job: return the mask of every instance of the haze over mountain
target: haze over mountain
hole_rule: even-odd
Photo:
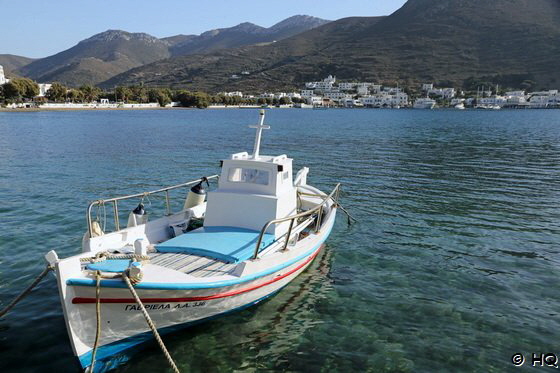
[[[403,7],[388,17],[353,17],[336,21],[272,44],[224,50],[198,55],[175,57],[130,70],[107,81],[103,85],[144,83],[150,85],[162,85],[214,91],[225,90],[256,90],[300,88],[303,82],[323,78],[330,73],[340,78],[413,85],[422,82],[431,82],[460,85],[470,77],[486,77],[513,87],[525,80],[534,80],[539,87],[552,87],[560,85],[560,70],[558,64],[560,53],[560,1],[556,0],[409,0]],[[249,71],[251,75],[238,75],[243,71]]]
[[[95,35],[80,42],[74,47],[54,55],[17,66],[17,73],[41,82],[50,82],[57,81],[73,86],[77,86],[86,83],[97,84],[130,69],[173,56],[197,53],[204,53],[224,48],[228,48],[264,42],[269,42],[290,36],[328,22],[318,18],[307,16],[293,16],[269,28],[265,28],[248,23],[243,23],[234,27],[214,30],[206,32],[200,35],[177,35],[160,39],[144,33],[131,33],[119,30],[109,30]]]

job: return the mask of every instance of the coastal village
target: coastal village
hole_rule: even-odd
[[[366,82],[338,82],[335,76],[329,76],[321,81],[307,82],[304,89],[299,92],[264,93],[256,96],[250,95],[245,95],[241,92],[223,92],[224,95],[251,98],[279,99],[287,98],[295,102],[294,106],[303,108],[308,107],[377,108],[414,108],[419,109],[450,108],[460,109],[471,108],[484,109],[521,108],[560,108],[560,95],[558,90],[552,90],[528,93],[522,90],[507,91],[500,95],[499,87],[480,87],[476,96],[469,96],[464,92],[451,87],[437,87],[431,83],[422,84],[420,97],[414,98],[410,97],[405,88],[397,86],[388,86]]]
[[[560,95],[558,90],[527,92],[522,90],[508,91],[500,91],[499,86],[493,87],[480,86],[474,95],[469,95],[464,91],[451,87],[438,87],[431,83],[422,84],[417,94],[411,95],[406,87],[391,86],[367,82],[338,82],[335,76],[330,75],[322,80],[305,83],[305,87],[300,92],[282,92],[254,94],[246,94],[240,91],[221,92],[213,96],[199,92],[186,94],[183,90],[183,98],[178,94],[173,94],[170,89],[163,99],[160,92],[140,98],[128,100],[130,94],[121,93],[120,98],[118,90],[133,89],[134,87],[118,87],[113,93],[104,95],[101,91],[87,99],[88,94],[79,98],[73,97],[71,90],[57,83],[41,83],[29,82],[36,85],[34,92],[26,97],[20,95],[19,99],[5,100],[5,108],[72,109],[93,109],[128,108],[133,109],[169,107],[209,107],[213,108],[240,107],[327,108],[373,108],[396,109],[406,108],[423,109],[450,108],[462,110],[468,108],[497,110],[506,108],[519,109],[533,109],[560,108]],[[0,66],[0,88],[11,81],[6,77],[2,66]],[[58,99],[53,100],[52,89],[65,90]],[[88,89],[95,89],[89,85]]]

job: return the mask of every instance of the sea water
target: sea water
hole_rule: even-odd
[[[341,204],[359,221],[350,227],[341,213],[322,255],[316,259],[312,267],[274,297],[256,307],[164,337],[165,343],[183,372],[278,371],[303,372],[409,372],[461,371],[498,372],[515,369],[511,357],[519,352],[527,359],[523,366],[531,365],[531,354],[560,353],[560,111],[346,110],[267,110],[266,122],[273,128],[264,131],[261,154],[286,154],[295,159],[294,170],[310,167],[308,182],[327,192],[342,182]],[[220,172],[218,161],[235,152],[252,150],[254,131],[246,126],[258,122],[257,110],[173,110],[0,113],[0,307],[17,295],[44,267],[43,255],[54,248],[62,258],[78,253],[86,227],[85,210],[91,200],[150,190]],[[71,351],[53,274],[0,322],[0,372],[79,372],[79,366]],[[119,372],[166,371],[167,364],[156,344],[148,342]],[[164,198],[156,197],[144,203],[151,219],[164,211]],[[174,209],[181,207],[187,190],[175,193]],[[139,201],[121,207],[122,222]]]

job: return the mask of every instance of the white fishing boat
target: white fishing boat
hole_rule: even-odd
[[[415,102],[413,106],[414,109],[429,109],[429,110],[433,109],[436,105],[436,101],[432,99],[428,98],[420,98],[415,101]]]
[[[455,109],[460,110],[465,110],[465,106],[463,102],[460,103],[454,106]]]
[[[331,231],[338,208],[339,184],[328,195],[307,183],[308,168],[304,167],[293,178],[292,159],[284,155],[272,156],[260,155],[261,132],[265,129],[263,109],[257,126],[253,153],[241,152],[221,161],[221,176],[215,175],[153,191],[128,196],[98,200],[90,204],[87,210],[87,233],[83,236],[83,253],[61,260],[53,250],[45,256],[56,275],[65,320],[72,347],[83,368],[97,372],[110,369],[123,360],[119,355],[158,334],[163,334],[257,304],[280,290],[305,269],[318,254]],[[142,201],[159,193],[165,198],[166,212],[162,217],[149,219]],[[119,202],[135,199],[142,202],[130,213],[127,227],[120,227]],[[189,191],[183,208],[175,212],[171,210],[170,191],[182,189]],[[207,193],[203,184],[217,180],[217,188]],[[105,211],[96,218],[91,214],[99,209]],[[115,228],[110,232],[102,229],[110,224]],[[149,327],[150,318],[155,327]]]

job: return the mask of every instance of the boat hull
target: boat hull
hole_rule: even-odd
[[[167,283],[140,283],[134,287],[160,333],[167,333],[228,314],[254,305],[275,294],[307,268],[319,253],[334,224],[336,209],[332,209],[319,232],[305,239],[303,246],[289,250],[284,261],[260,259],[256,262],[262,261],[262,267],[252,274],[227,281],[212,281],[195,284]],[[99,346],[96,355],[95,371],[100,372],[110,369],[125,361],[124,352],[153,337],[140,310],[123,281],[103,281],[100,291],[101,315],[101,333]],[[83,368],[90,366],[93,346],[96,334],[95,285],[72,281],[72,272],[67,270],[63,262],[57,265],[59,287],[67,326],[74,351]]]

